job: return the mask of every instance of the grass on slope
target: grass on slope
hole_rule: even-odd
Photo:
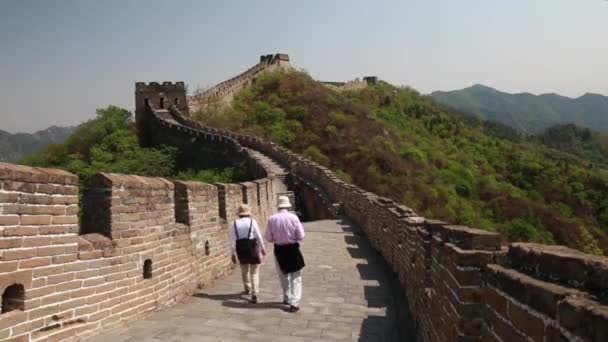
[[[230,109],[223,113],[205,112],[197,113],[198,119],[210,125],[266,137],[333,169],[339,177],[378,194],[392,198],[411,207],[423,216],[501,232],[513,241],[528,241],[563,244],[586,252],[599,254],[608,252],[608,171],[599,169],[589,170],[582,165],[547,158],[545,148],[528,143],[516,143],[484,135],[482,126],[472,124],[447,113],[412,89],[397,88],[384,83],[361,90],[340,92],[332,90],[313,80],[307,74],[296,72],[276,72],[259,78],[254,85],[244,89],[236,96]]]

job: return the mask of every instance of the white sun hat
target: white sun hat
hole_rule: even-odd
[[[279,196],[278,201],[278,208],[281,209],[286,209],[291,207],[291,204],[289,198],[285,196]]]

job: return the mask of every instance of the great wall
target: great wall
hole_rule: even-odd
[[[211,101],[228,101],[240,88],[255,81],[260,72],[290,65],[288,55],[266,55],[250,70],[195,97],[187,97],[184,83],[136,83],[136,120],[143,144],[173,144],[185,151],[182,166],[207,166],[218,158],[245,165],[254,181],[237,184],[205,184],[117,174],[97,174],[83,187],[79,222],[79,190],[77,177],[67,172],[0,163],[0,291],[2,298],[0,341],[82,341],[177,303],[228,275],[233,267],[228,246],[228,226],[240,203],[248,203],[261,223],[273,212],[276,195],[293,190],[300,206],[310,220],[346,218],[360,228],[370,245],[379,253],[396,278],[409,305],[397,309],[408,313],[419,341],[608,341],[608,258],[588,255],[563,247],[523,243],[507,243],[504,237],[495,233],[423,218],[407,207],[339,180],[331,171],[276,144],[252,137],[204,126],[189,119],[189,112]]]

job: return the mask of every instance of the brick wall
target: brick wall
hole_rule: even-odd
[[[257,198],[258,185],[272,184],[268,179],[257,180],[250,192],[241,184],[214,185],[195,182],[171,182],[165,179],[113,174],[94,175],[85,186],[82,204],[82,230],[78,224],[78,178],[66,172],[0,163],[0,291],[3,295],[3,310],[0,316],[0,341],[76,341],[92,336],[102,330],[133,319],[148,311],[174,304],[200,287],[205,286],[230,272],[232,268],[228,238],[228,222],[219,216],[221,204],[227,209],[228,219],[235,219],[237,205],[252,195],[250,204],[254,212],[265,215],[269,213],[268,202]],[[229,189],[224,197],[220,198],[218,189]],[[264,191],[272,191],[272,187],[262,186]]]
[[[256,77],[265,72],[276,70],[282,68],[290,68],[289,57],[283,54],[276,54],[274,55],[268,55],[260,57],[260,62],[242,73],[232,78],[222,82],[214,86],[199,94],[188,97],[188,105],[191,112],[206,108],[206,106],[214,104],[221,106],[227,105],[235,94],[242,88],[254,82]]]

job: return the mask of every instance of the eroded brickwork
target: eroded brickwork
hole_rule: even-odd
[[[227,208],[228,219],[234,219],[238,205],[246,198],[260,221],[264,222],[271,209],[266,198],[257,199],[258,183],[262,192],[272,191],[270,179],[262,179],[253,184],[252,189],[241,184],[214,185],[195,182],[171,182],[165,179],[113,174],[97,174],[84,187],[82,221],[87,227],[79,236],[78,213],[78,178],[66,172],[0,163],[0,292],[3,296],[0,318],[0,341],[66,341],[81,340],[120,323],[134,319],[151,310],[172,305],[196,290],[227,274],[232,268],[228,238],[228,221],[220,217],[220,207]],[[229,189],[220,199],[219,188]]]

